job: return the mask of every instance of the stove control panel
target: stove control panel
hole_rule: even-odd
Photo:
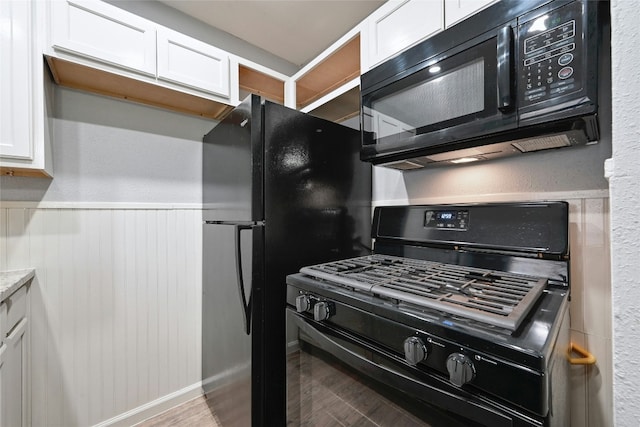
[[[469,210],[425,210],[424,227],[429,228],[448,230],[457,230],[462,231],[467,230],[469,222]]]
[[[335,314],[335,304],[329,301],[319,301],[313,306],[313,310],[314,320],[321,321],[328,320],[331,316]]]
[[[453,384],[460,387],[474,379],[475,375],[475,368],[470,358],[460,353],[452,353],[447,359],[446,366],[449,373],[450,381]]]
[[[312,312],[314,320],[319,321],[327,320],[336,313],[335,303],[330,301],[320,299],[314,295],[305,293],[295,297],[295,306],[298,313]]]
[[[419,338],[414,336],[409,338],[405,339],[404,343],[404,347],[405,359],[410,365],[415,366],[426,359],[428,355],[428,350],[424,342]]]
[[[302,313],[307,311],[311,309],[313,305],[313,303],[312,299],[310,295],[309,295],[304,294],[297,296],[295,301],[296,309],[297,313]]]

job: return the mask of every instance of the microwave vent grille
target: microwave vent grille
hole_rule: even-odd
[[[382,165],[383,166],[400,170],[411,170],[415,169],[424,168],[424,165],[423,165],[419,163],[407,160],[401,160],[403,161],[399,161],[387,163]]]
[[[512,143],[512,145],[523,153],[555,148],[566,147],[571,145],[569,138],[565,135],[556,135],[554,136],[540,137],[521,140]]]

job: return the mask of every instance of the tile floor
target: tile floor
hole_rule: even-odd
[[[413,403],[392,392],[376,382],[356,375],[338,362],[324,355],[311,354],[303,350],[288,355],[288,427],[344,427],[348,426],[369,427],[459,427],[464,425],[446,414],[430,409],[416,408]],[[138,424],[136,427],[166,427],[170,426],[221,427],[225,425],[214,412],[211,400],[202,396]]]

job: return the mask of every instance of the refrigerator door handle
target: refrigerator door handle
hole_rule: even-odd
[[[236,257],[236,266],[237,282],[240,299],[242,305],[245,330],[246,334],[250,336],[251,328],[251,314],[252,294],[252,290],[250,290],[248,302],[245,293],[245,289],[242,270],[242,261],[241,232],[244,230],[252,230],[254,225],[235,225],[236,232],[235,235]]]

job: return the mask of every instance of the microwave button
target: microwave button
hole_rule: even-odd
[[[575,79],[572,78],[561,81],[551,84],[551,88],[554,88],[560,86],[567,85],[573,83],[574,83]]]
[[[550,95],[554,95],[563,93],[564,92],[573,90],[575,88],[575,84],[572,84],[568,85],[560,86],[550,91]]]
[[[558,73],[558,77],[563,80],[568,78],[572,76],[574,71],[572,67],[563,67]]]
[[[561,66],[565,66],[569,64],[573,59],[573,54],[569,53],[565,53],[558,58],[558,64]]]

